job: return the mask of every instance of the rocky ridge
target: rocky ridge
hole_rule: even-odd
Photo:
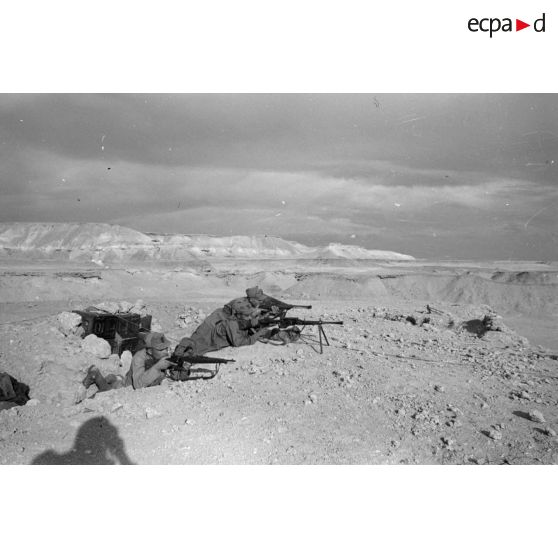
[[[311,248],[300,243],[269,236],[248,236],[216,237],[208,235],[199,235],[143,233],[122,226],[96,223],[0,223],[0,258],[35,258],[86,261],[92,261],[101,263],[123,261],[168,260],[180,261],[213,258],[321,258],[351,258],[413,261],[412,256],[382,250],[368,250],[359,246],[331,244],[327,247]]]

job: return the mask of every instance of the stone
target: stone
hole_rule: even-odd
[[[543,432],[547,435],[551,437],[555,437],[556,436],[556,432],[551,428],[549,427],[545,427],[543,430]]]
[[[112,314],[114,314],[118,312],[120,308],[119,309],[119,304],[115,302],[109,302],[105,301],[96,305],[96,307],[102,310],[104,310]]]
[[[459,415],[463,415],[463,412],[458,408],[453,405],[448,405],[447,410],[455,414],[456,416]]]
[[[127,373],[130,368],[132,360],[132,354],[130,351],[126,350],[121,354],[120,359],[120,366],[124,375]]]
[[[529,419],[534,422],[541,423],[546,423],[545,419],[543,415],[540,411],[536,410],[530,410],[529,413]]]
[[[118,304],[118,305],[120,312],[126,313],[130,311],[133,308],[134,304],[126,301],[120,301]]]
[[[89,334],[82,342],[81,345],[83,350],[86,352],[103,359],[107,359],[111,354],[111,348],[109,343],[104,339],[100,338],[93,334]]]
[[[130,310],[130,312],[139,314],[143,316],[147,315],[146,308],[145,304],[142,299],[138,299]]]
[[[73,365],[63,362],[49,360],[41,363],[39,369],[33,372],[34,379],[30,395],[34,399],[39,399],[42,403],[53,404],[72,405],[78,403],[83,399],[86,390],[82,383],[85,374]]]
[[[489,438],[493,439],[494,440],[501,440],[502,438],[502,433],[498,430],[494,429],[490,429],[487,434]]]
[[[27,401],[26,406],[35,406],[39,404],[41,402],[37,399],[33,398]]]
[[[440,392],[445,392],[445,387],[440,385],[435,385],[434,387],[435,391]]]
[[[161,413],[155,409],[148,407],[145,410],[145,415],[147,419],[150,419],[161,416]]]
[[[76,334],[77,330],[81,323],[82,317],[78,314],[71,312],[61,312],[57,317],[61,331],[67,336],[68,335]]]
[[[83,408],[89,411],[96,412],[103,412],[104,410],[102,402],[98,399],[94,398],[95,399],[88,399],[84,400],[83,404]]]
[[[113,374],[117,375],[122,373],[120,357],[116,354],[110,354],[107,359],[103,359],[98,363],[98,367],[103,375],[103,376],[107,376],[109,374]]]
[[[94,395],[99,392],[98,387],[94,384],[93,384],[86,389],[84,394],[83,395],[82,400],[88,398],[92,397]]]

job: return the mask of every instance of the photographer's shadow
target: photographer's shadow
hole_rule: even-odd
[[[31,464],[36,465],[113,465],[118,464],[129,465],[134,464],[126,453],[123,440],[119,435],[117,428],[104,417],[96,417],[85,422],[79,429],[76,435],[73,448],[66,453],[58,453],[52,450],[47,450],[35,458]]]

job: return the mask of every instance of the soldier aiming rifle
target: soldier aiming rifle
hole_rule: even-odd
[[[261,312],[258,323],[258,328],[275,326],[280,331],[273,330],[273,334],[268,338],[272,339],[277,337],[285,342],[292,341],[296,341],[300,336],[304,327],[314,325],[318,326],[320,350],[321,355],[323,352],[323,340],[329,347],[329,342],[324,330],[323,325],[343,325],[342,321],[305,320],[295,317],[287,317],[286,313],[294,308],[312,309],[311,305],[290,304],[265,294],[262,292],[263,298],[259,303],[258,308]],[[286,334],[287,340],[282,338],[282,334]]]

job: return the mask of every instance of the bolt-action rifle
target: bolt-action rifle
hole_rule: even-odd
[[[215,377],[219,370],[220,365],[237,361],[233,359],[225,359],[213,357],[207,357],[200,355],[185,355],[181,356],[173,355],[167,359],[173,365],[167,369],[169,376],[173,379],[178,379],[182,381],[198,379],[210,379]],[[215,364],[215,370],[197,369],[191,369],[191,364]]]
[[[272,318],[262,318],[259,322],[259,327],[277,327],[280,329],[284,329],[301,326],[303,328],[306,326],[318,326],[320,349],[320,354],[323,354],[323,339],[328,346],[330,345],[322,325],[343,325],[343,321],[308,320],[304,320],[297,317],[292,317],[282,316],[284,317]]]

